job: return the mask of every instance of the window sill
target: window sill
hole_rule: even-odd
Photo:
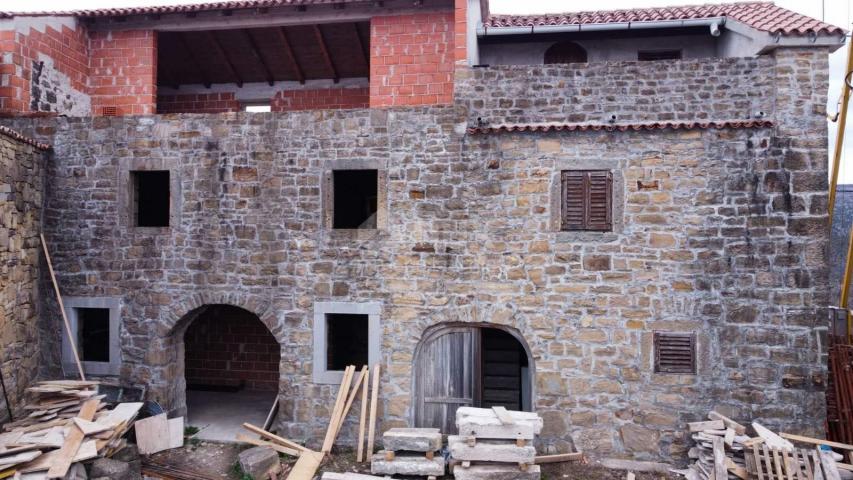
[[[369,240],[379,238],[385,231],[381,229],[329,229],[327,230],[329,238],[347,240]]]
[[[607,243],[617,241],[619,238],[619,234],[612,231],[569,231],[561,230],[556,232],[556,240],[560,242],[592,242]]]
[[[136,233],[148,235],[167,235],[171,233],[171,227],[146,227],[134,226],[129,229]]]

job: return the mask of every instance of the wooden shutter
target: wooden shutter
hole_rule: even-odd
[[[562,230],[573,230],[610,231],[612,227],[612,173],[608,170],[572,170],[562,172]]]
[[[654,369],[655,373],[671,373],[696,374],[696,358],[695,333],[654,332],[654,342],[655,358]]]

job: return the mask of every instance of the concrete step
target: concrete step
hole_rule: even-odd
[[[477,440],[474,446],[470,446],[464,437],[458,436],[448,436],[448,443],[452,459],[464,461],[483,461],[506,462],[515,464],[522,463],[532,464],[535,460],[536,452],[534,445],[527,445],[519,448],[514,441],[498,440]]]
[[[442,435],[438,428],[391,428],[383,434],[383,445],[385,450],[394,451],[433,452],[442,449]]]
[[[427,476],[440,476],[444,474],[445,468],[445,460],[441,455],[437,455],[432,459],[428,459],[422,455],[395,455],[394,459],[390,461],[386,460],[385,451],[381,451],[372,457],[371,472],[376,475],[404,475]]]

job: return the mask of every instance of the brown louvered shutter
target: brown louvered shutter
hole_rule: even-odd
[[[562,230],[579,230],[608,231],[612,229],[612,173],[608,170],[572,170],[562,172]]]
[[[696,358],[695,333],[654,332],[654,344],[655,356],[654,369],[655,373],[671,373],[692,374],[696,374]]]

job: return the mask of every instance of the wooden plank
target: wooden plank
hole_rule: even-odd
[[[752,447],[755,466],[757,472],[758,480],[764,480],[764,476],[762,467],[761,462],[762,456],[756,443]]]
[[[368,433],[367,450],[366,454],[368,459],[372,462],[372,458],[374,451],[375,430],[376,422],[379,383],[381,369],[380,363],[373,366],[373,377],[371,397],[370,413],[368,423]]]
[[[688,425],[689,432],[698,432],[706,430],[722,430],[726,427],[723,422],[719,420],[711,420],[713,421],[690,422]]]
[[[811,453],[814,465],[814,480],[825,480],[823,473],[823,469],[821,464],[820,457],[817,451],[812,451]]]
[[[535,456],[534,464],[554,463],[558,463],[572,461],[579,461],[583,460],[583,452],[575,452],[571,453]]]
[[[324,457],[323,452],[315,452],[310,450],[302,453],[288,475],[287,480],[312,480]]]
[[[137,421],[134,424],[137,444],[140,454],[144,455],[148,455],[162,451],[169,448],[169,430],[167,414],[164,413]]]
[[[276,397],[262,427],[264,430],[268,430],[271,428],[274,417],[278,410],[280,396],[276,395]]]
[[[823,445],[846,450],[853,450],[853,445],[826,440],[803,436],[786,433],[779,433],[780,437],[788,440],[816,445]]]
[[[811,459],[808,454],[805,450],[800,450],[799,453],[802,457],[805,468],[805,473],[807,480],[814,480],[814,476],[811,461]]]
[[[112,428],[110,425],[101,424],[94,422],[89,421],[76,417],[72,419],[74,423],[86,436],[91,435],[109,430]]]
[[[299,444],[266,431],[258,427],[248,423],[244,423],[242,427],[274,442],[289,448],[300,451],[310,451],[309,449]]]
[[[773,448],[779,448],[789,450],[789,451],[794,449],[793,444],[768,429],[757,422],[752,422],[752,425],[757,434],[763,439],[767,445]]]
[[[732,448],[733,444],[735,436],[735,431],[731,428],[727,428],[725,432],[724,439],[725,444]]]
[[[787,475],[787,480],[796,480],[794,472],[795,467],[793,459],[791,457],[791,452],[782,449],[781,454],[783,459],[784,465],[785,470]]]
[[[61,478],[66,475],[82,443],[85,436],[83,432],[74,424],[70,430],[61,449],[56,459],[52,462],[48,472],[48,478]],[[85,402],[77,416],[85,420],[91,421],[94,417],[99,405],[100,400],[96,399],[90,399]]]
[[[72,353],[82,381],[86,381],[85,375],[82,366],[77,349],[77,341],[76,336],[72,331],[65,311],[64,306],[54,272],[44,235],[40,233],[40,237],[51,279],[55,292],[69,342],[70,348]]]
[[[773,448],[771,449],[774,467],[774,471],[776,472],[776,478],[779,480],[784,480],[784,474],[780,452],[781,450]]]
[[[746,426],[742,425],[719,413],[715,411],[711,411],[708,415],[708,419],[722,421],[727,428],[732,428],[737,435],[744,435],[746,432]]]
[[[504,425],[513,425],[515,422],[513,418],[509,413],[505,407],[501,406],[496,406],[491,408],[500,421]]]
[[[30,451],[22,452],[0,458],[0,469],[4,469],[23,463],[29,462],[40,456],[42,452],[38,450],[34,450]]]
[[[362,386],[362,393],[359,424],[359,428],[357,440],[358,444],[357,449],[357,462],[360,463],[364,461],[364,453],[365,431],[367,413],[368,403],[368,395],[369,381],[370,377],[368,372],[368,375],[365,379]]]
[[[840,480],[840,473],[839,473],[836,461],[833,459],[831,451],[819,450],[818,454],[819,454],[824,477],[827,480]]]
[[[345,370],[342,382],[339,388],[335,403],[327,429],[321,452],[328,453],[333,445],[338,423],[349,389],[350,384],[354,370],[354,366],[348,366]]]
[[[39,471],[47,471],[51,466],[60,456],[60,450],[54,450],[40,456],[33,461],[27,464],[19,466],[17,469],[23,473],[27,473]],[[72,463],[88,460],[98,456],[96,441],[90,440],[81,444],[76,454],[73,458]]]
[[[305,450],[298,450],[286,447],[276,443],[270,442],[247,436],[239,433],[236,437],[237,440],[242,442],[251,444],[251,445],[268,447],[278,452],[297,457]]]
[[[729,457],[725,457],[725,461],[727,470],[739,478],[743,480],[748,480],[749,475],[746,469],[738,465]]]
[[[341,428],[358,393],[359,388],[365,379],[368,372],[368,367],[364,365],[355,383],[352,388],[352,390],[347,399],[345,406],[337,424],[336,431],[333,439],[333,443],[336,440]]]
[[[712,443],[713,447],[714,463],[714,480],[728,480],[727,470],[725,460],[725,448],[723,439],[720,437],[715,437]]]
[[[184,417],[179,417],[168,420],[168,434],[169,438],[168,447],[170,449],[183,447],[184,441]]]

